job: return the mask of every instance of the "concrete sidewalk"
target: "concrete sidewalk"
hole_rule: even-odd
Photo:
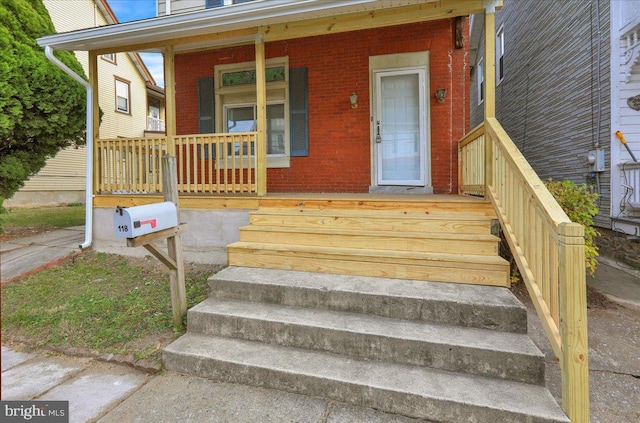
[[[4,283],[16,278],[58,263],[72,255],[80,252],[79,246],[84,240],[84,225],[70,228],[54,230],[44,233],[9,241],[0,242],[0,282]]]
[[[20,352],[2,347],[2,400],[21,400],[32,399],[41,401],[68,400],[70,423],[90,422],[111,423],[133,422],[254,423],[270,423],[293,422],[406,423],[422,421],[318,398],[272,390],[213,381],[169,372],[154,376],[120,365],[103,363],[88,359],[82,359],[60,356],[46,356]]]

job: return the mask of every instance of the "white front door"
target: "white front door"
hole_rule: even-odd
[[[375,98],[373,118],[373,138],[376,184],[380,186],[390,185],[395,186],[425,186],[427,182],[427,142],[425,88],[426,69],[422,68],[409,68],[397,70],[374,71],[374,85]]]

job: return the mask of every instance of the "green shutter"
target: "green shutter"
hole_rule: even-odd
[[[290,69],[289,76],[290,114],[290,155],[293,157],[309,156],[308,139],[308,91],[307,68],[296,68]]]
[[[215,133],[214,96],[214,88],[212,76],[207,78],[202,78],[198,79],[198,114],[199,118],[198,125],[198,133]],[[204,152],[204,158],[209,158],[209,148],[206,148]],[[215,151],[214,153],[212,157],[215,157]]]
[[[199,133],[214,133],[214,93],[213,78],[209,77],[210,78],[202,78],[198,79],[198,95]]]

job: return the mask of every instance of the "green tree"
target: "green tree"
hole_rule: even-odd
[[[85,119],[85,89],[47,59],[42,48],[37,45],[36,38],[56,32],[42,0],[0,0],[0,213],[3,200],[12,196],[23,185],[25,180],[36,173],[44,166],[47,159],[53,156],[62,148],[84,143]],[[72,52],[60,51],[55,56],[77,73],[84,76],[82,67]]]

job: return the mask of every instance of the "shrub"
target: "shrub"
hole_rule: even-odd
[[[572,222],[579,223],[583,225],[585,229],[585,265],[591,275],[594,274],[597,264],[598,249],[595,243],[595,239],[599,234],[593,226],[593,218],[599,211],[597,204],[598,195],[592,192],[590,188],[584,184],[580,186],[569,180],[561,181],[554,181],[550,179],[544,183]]]

